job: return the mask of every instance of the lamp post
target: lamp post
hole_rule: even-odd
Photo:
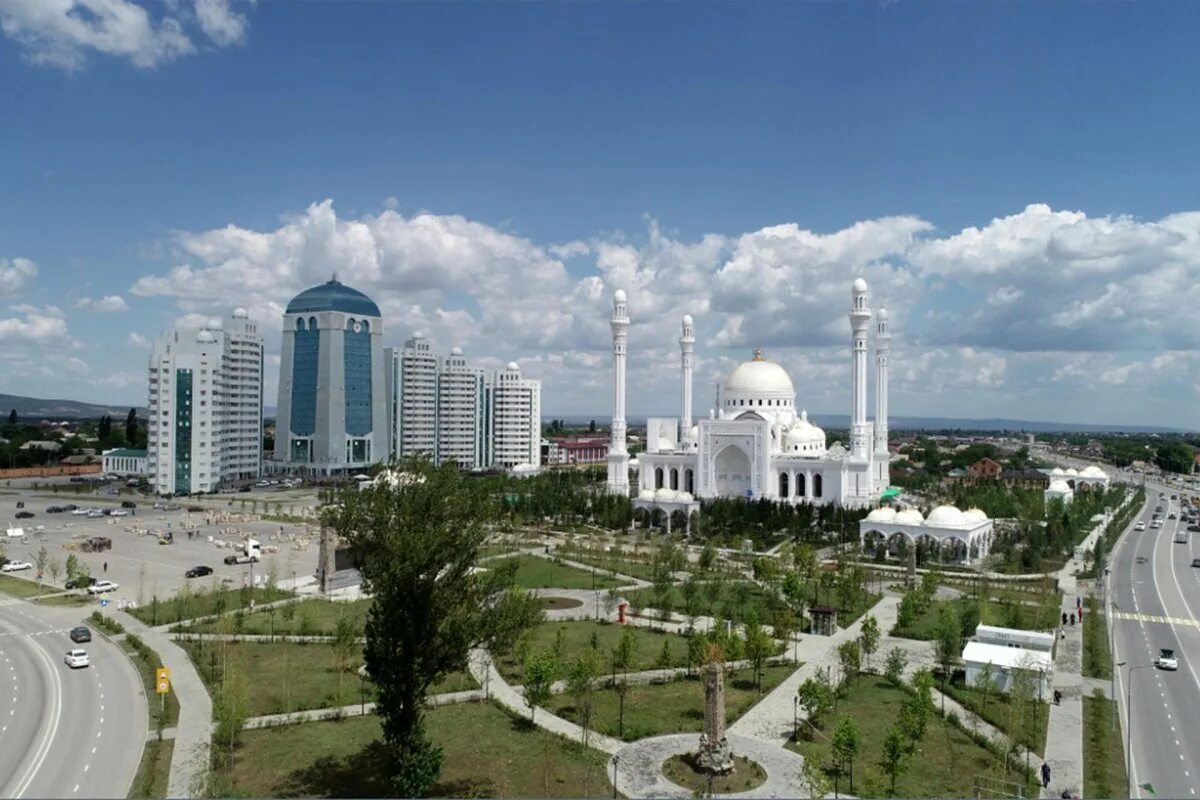
[[[795,741],[798,737],[798,707],[799,699],[797,694],[793,698],[793,740]]]
[[[1133,672],[1140,669],[1153,668],[1155,664],[1143,664],[1130,667],[1128,671],[1128,683],[1126,687],[1126,721],[1127,725],[1126,738],[1126,765],[1129,797],[1133,799],[1132,739],[1132,716],[1131,701]],[[1116,666],[1122,666],[1126,662],[1121,662]]]
[[[618,797],[617,783],[619,755],[613,755],[613,796],[614,800]]]

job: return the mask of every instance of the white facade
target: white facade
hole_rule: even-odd
[[[874,509],[860,523],[860,545],[882,545],[893,551],[898,540],[903,539],[913,546],[921,542],[933,551],[942,553],[949,559],[962,563],[974,562],[988,556],[993,539],[993,523],[982,510],[973,508],[964,512],[953,506],[945,505],[934,508],[926,518],[915,508],[901,510],[885,507]]]
[[[221,483],[255,479],[261,474],[262,442],[262,341],[255,322],[249,320],[244,309],[236,309],[230,321],[210,320],[201,328],[176,328],[155,341],[149,362],[147,475],[159,494],[214,492]]]
[[[389,451],[381,317],[378,307],[367,296],[339,282],[335,279],[311,288],[292,299],[284,313],[276,432],[275,461],[285,471],[315,474],[334,474],[368,467],[386,458]]]
[[[392,431],[391,452],[399,458],[419,454],[435,457],[437,449],[438,397],[438,376],[439,358],[422,334],[417,332],[402,348],[389,348],[384,358],[390,368],[387,384],[392,398],[389,423]]]
[[[1073,493],[1081,491],[1085,492],[1100,488],[1107,489],[1110,483],[1110,477],[1102,469],[1095,465],[1090,465],[1080,471],[1073,467],[1065,469],[1058,467],[1053,468],[1049,474],[1051,483],[1060,482]]]
[[[610,493],[629,496],[629,469],[630,463],[626,438],[625,395],[627,336],[630,323],[625,291],[618,289],[613,296],[613,315],[610,322],[613,344],[613,412],[610,433],[611,439],[608,457],[607,486]]]
[[[890,341],[885,310],[876,331],[879,431],[867,419],[867,333],[871,312],[867,305],[867,285],[861,278],[854,282],[851,299],[851,448],[826,446],[825,432],[807,420],[807,413],[797,407],[795,390],[788,372],[756,350],[753,359],[738,365],[718,389],[716,411],[696,424],[685,422],[690,413],[692,319],[685,316],[680,344],[683,381],[682,419],[649,419],[646,452],[639,455],[638,497],[663,489],[686,492],[698,498],[732,497],[864,507],[877,502],[888,481],[887,412],[886,390]],[[624,372],[628,321],[624,293],[619,291],[612,323],[614,339],[614,405],[613,448],[624,455]],[[610,453],[609,489],[622,492],[619,481],[628,474],[628,457]]]
[[[1020,670],[1028,672],[1034,678],[1037,696],[1043,699],[1051,693],[1054,666],[1052,653],[1054,641],[1054,633],[1004,628],[979,624],[972,641],[967,643],[962,654],[968,684],[976,687],[987,664],[991,664],[996,691],[1007,693],[1010,689],[1014,672]]]
[[[519,467],[538,467],[540,460],[541,381],[522,378],[518,365],[511,361],[504,370],[498,371],[487,381],[488,411],[491,432],[489,466],[511,469]]]
[[[454,347],[449,356],[442,360],[437,382],[437,443],[436,458],[438,463],[453,462],[466,470],[487,465],[486,441],[487,405],[485,401],[485,370],[469,366],[460,348]],[[540,446],[540,383],[537,395],[539,409],[532,435],[536,443]],[[540,447],[538,456],[528,463],[540,464]]]
[[[102,473],[124,477],[140,477],[147,474],[147,451],[134,449],[120,448],[107,451],[102,454]]]

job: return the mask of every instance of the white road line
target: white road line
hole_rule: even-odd
[[[50,683],[51,700],[50,707],[52,711],[50,715],[51,724],[46,728],[42,739],[35,753],[35,758],[14,793],[15,799],[23,796],[47,757],[61,721],[62,711],[62,687],[61,678],[54,662],[49,657],[40,644],[31,640],[33,651],[48,669],[51,678]]]

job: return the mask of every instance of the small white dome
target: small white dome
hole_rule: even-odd
[[[925,521],[919,510],[912,508],[901,510],[897,513],[893,521],[897,524],[912,525],[922,525]]]
[[[1056,466],[1052,469],[1050,474],[1052,477],[1061,476],[1065,474],[1062,468]]]
[[[823,451],[826,441],[826,434],[822,429],[808,422],[806,411],[801,411],[801,417],[789,429],[785,439],[786,447],[791,448],[810,446],[819,446]]]
[[[670,440],[665,437],[659,437],[657,448],[657,452],[668,452],[674,450],[674,445]]]
[[[977,508],[971,508],[964,512],[963,513],[963,517],[968,523],[975,524],[986,522],[988,518],[985,512]]]
[[[641,466],[639,461],[636,457],[630,460],[629,465],[630,469],[636,470]]]
[[[507,371],[519,371],[519,365],[515,362],[509,362],[507,365]]]
[[[930,512],[926,519],[926,524],[931,526],[946,527],[960,527],[967,524],[962,511],[953,506],[947,505],[943,505],[935,508]]]
[[[897,516],[897,511],[893,508],[884,506],[873,510],[866,516],[866,521],[871,522],[891,523],[895,521]]]
[[[655,498],[655,491],[651,489],[644,489],[640,491],[638,496],[640,500],[649,501],[653,501]]]
[[[693,425],[689,431],[688,436],[688,440],[693,443],[698,442],[699,434],[699,429],[698,425]]]
[[[1108,478],[1107,474],[1101,469],[1095,465],[1090,465],[1079,473],[1080,477],[1097,478]]]
[[[1077,477],[1079,474],[1075,468],[1072,467],[1067,469],[1064,473],[1065,476],[1072,477]]]
[[[451,348],[451,356],[463,356],[463,351],[461,347],[456,346]]]
[[[208,329],[202,329],[197,333],[196,340],[199,343],[212,343],[216,340],[214,335]]]
[[[724,388],[726,393],[756,394],[760,393],[785,394],[794,396],[795,392],[793,384],[788,374],[779,364],[759,358],[739,364],[725,381]]]
[[[683,317],[683,325],[688,326],[693,326],[693,317],[689,314],[685,314]]]
[[[668,488],[664,487],[655,491],[655,499],[661,501],[667,502],[674,501],[676,497],[676,492]]]
[[[1046,491],[1053,493],[1070,493],[1073,491],[1066,482],[1060,479],[1052,481]]]
[[[677,502],[692,502],[694,498],[691,493],[681,490],[676,493],[676,498]]]
[[[235,308],[232,315],[234,319],[247,319],[249,315],[247,309],[240,307]]]
[[[857,294],[862,294],[868,292],[868,286],[866,282],[861,276],[855,279],[853,286],[853,291]]]
[[[414,331],[413,338],[418,339],[423,339],[424,337],[423,331]]]
[[[218,318],[214,317],[207,320],[204,327],[205,327],[211,330],[221,330],[223,326],[222,320]]]
[[[881,306],[878,310],[876,315],[878,320],[883,321],[887,321],[889,318],[889,314],[887,308]]]
[[[617,289],[614,293],[613,300],[614,298],[614,303],[625,303],[627,299],[625,291],[622,289]]]

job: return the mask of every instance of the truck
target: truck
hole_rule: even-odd
[[[257,540],[251,539],[246,539],[236,553],[229,555],[224,558],[225,565],[233,565],[259,562],[261,559],[261,545]]]

